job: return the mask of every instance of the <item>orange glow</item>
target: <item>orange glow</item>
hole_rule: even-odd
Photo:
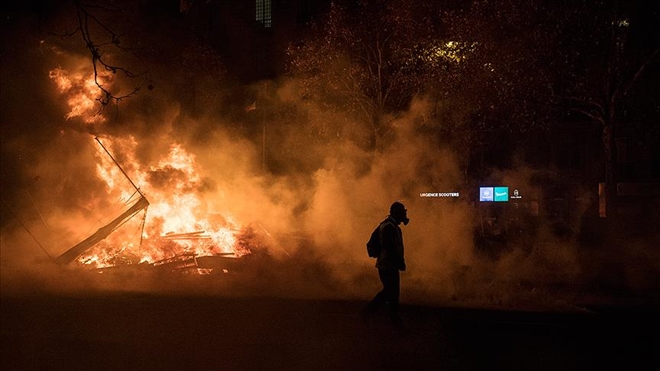
[[[99,89],[94,79],[93,75],[87,75],[70,73],[60,68],[56,68],[50,71],[49,76],[55,83],[60,93],[64,94],[68,97],[67,104],[70,110],[65,117],[69,119],[77,117],[81,117],[85,123],[90,124],[104,122],[105,120],[103,116],[97,114],[99,110],[97,99],[99,96]],[[101,75],[99,79],[104,79]]]
[[[135,139],[129,136],[128,138],[103,138],[104,147],[117,149],[131,165],[131,179],[150,202],[148,209],[138,214],[103,241],[92,248],[78,258],[78,262],[97,268],[102,268],[124,264],[155,263],[181,255],[202,256],[221,255],[231,257],[239,257],[251,252],[237,246],[237,235],[239,231],[231,216],[223,215],[214,219],[204,215],[203,204],[195,190],[201,181],[194,156],[187,152],[180,144],[172,144],[169,151],[161,157],[156,165],[143,169],[136,160],[133,151],[137,144]],[[105,151],[99,145],[97,171],[97,176],[104,181],[108,195],[119,198],[117,204],[124,205],[137,196],[136,191]],[[148,179],[160,179],[157,186],[150,183]],[[143,232],[141,230],[141,222],[145,222]]]
[[[160,157],[146,165],[141,164],[134,152],[139,145],[135,137],[127,135],[120,137],[101,137],[102,147],[97,141],[96,163],[96,175],[105,185],[106,197],[89,200],[87,207],[104,215],[91,230],[102,227],[124,212],[144,194],[150,205],[119,225],[111,234],[78,257],[77,262],[86,266],[98,268],[145,263],[155,265],[184,256],[205,256],[220,255],[230,257],[238,257],[251,253],[244,245],[236,242],[240,227],[231,215],[218,215],[207,212],[199,190],[203,184],[195,157],[180,144],[174,142]],[[105,122],[104,116],[100,115],[98,98],[101,93],[92,74],[73,72],[60,68],[55,68],[48,73],[59,93],[66,98],[66,103],[69,108],[66,119],[77,118],[88,124],[101,124]],[[106,86],[111,86],[111,77],[100,75],[96,78]],[[121,155],[121,170],[113,160],[114,154]]]

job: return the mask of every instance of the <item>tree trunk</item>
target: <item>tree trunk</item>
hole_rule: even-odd
[[[604,124],[603,131],[603,142],[605,158],[605,188],[606,216],[609,218],[615,218],[618,212],[617,197],[617,170],[617,162],[614,124],[609,120]]]

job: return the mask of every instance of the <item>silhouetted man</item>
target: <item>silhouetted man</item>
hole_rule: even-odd
[[[386,304],[388,308],[389,313],[392,323],[396,326],[401,325],[401,319],[399,309],[400,283],[400,271],[406,270],[402,232],[399,226],[402,222],[406,226],[409,221],[406,208],[402,203],[397,201],[391,205],[389,215],[385,220],[381,222],[379,229],[382,248],[376,261],[376,265],[383,288],[375,296],[362,312],[362,317],[365,321],[378,310]]]

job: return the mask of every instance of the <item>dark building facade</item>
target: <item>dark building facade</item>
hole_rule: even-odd
[[[246,83],[275,77],[284,71],[285,52],[288,43],[307,30],[310,21],[327,11],[330,5],[330,0],[210,0],[206,1],[180,0],[180,11],[190,28],[224,56],[230,73],[241,81]]]

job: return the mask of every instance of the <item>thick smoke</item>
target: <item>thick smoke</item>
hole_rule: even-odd
[[[96,115],[99,105],[67,120],[71,99],[81,92],[72,87],[60,90],[49,76],[55,69],[90,75],[91,63],[84,50],[52,44],[51,39],[42,41],[17,23],[10,39],[3,35],[5,47],[14,53],[3,53],[2,74],[2,287],[3,293],[62,292],[82,293],[99,290],[114,290],[235,295],[278,295],[343,298],[367,300],[380,288],[373,260],[367,258],[365,244],[372,229],[387,215],[390,203],[398,199],[406,205],[411,223],[403,228],[408,270],[403,275],[403,302],[429,304],[564,309],[598,277],[577,246],[576,237],[559,237],[544,222],[528,245],[509,246],[496,257],[480,255],[475,245],[475,229],[479,227],[480,210],[465,187],[459,156],[449,144],[419,128],[419,121],[432,109],[424,99],[415,100],[408,111],[388,118],[393,131],[382,150],[365,149],[370,132],[356,117],[297,99],[294,80],[267,81],[241,91],[227,79],[210,83],[204,78],[206,70],[178,69],[167,61],[147,66],[155,89],[145,89]],[[96,135],[116,142],[133,143],[133,153],[118,149],[112,153],[130,176],[137,168],[153,168],[148,180],[154,186],[165,187],[186,174],[158,166],[158,161],[176,144],[195,157],[200,180],[181,192],[190,192],[202,201],[196,212],[220,216],[254,231],[256,257],[247,256],[236,271],[201,278],[137,271],[104,275],[54,264],[50,260],[95,230],[88,227],[111,206],[103,197],[104,187],[96,175],[97,157],[93,139]],[[650,289],[647,274],[657,271],[657,257],[649,257],[643,270],[622,267],[618,270],[629,287]],[[534,188],[535,170],[521,168],[492,174],[492,182]],[[579,230],[581,217],[594,200],[587,191],[570,229]],[[461,196],[453,198],[419,197],[423,192],[454,192]],[[256,109],[246,112],[244,108],[254,101]]]

